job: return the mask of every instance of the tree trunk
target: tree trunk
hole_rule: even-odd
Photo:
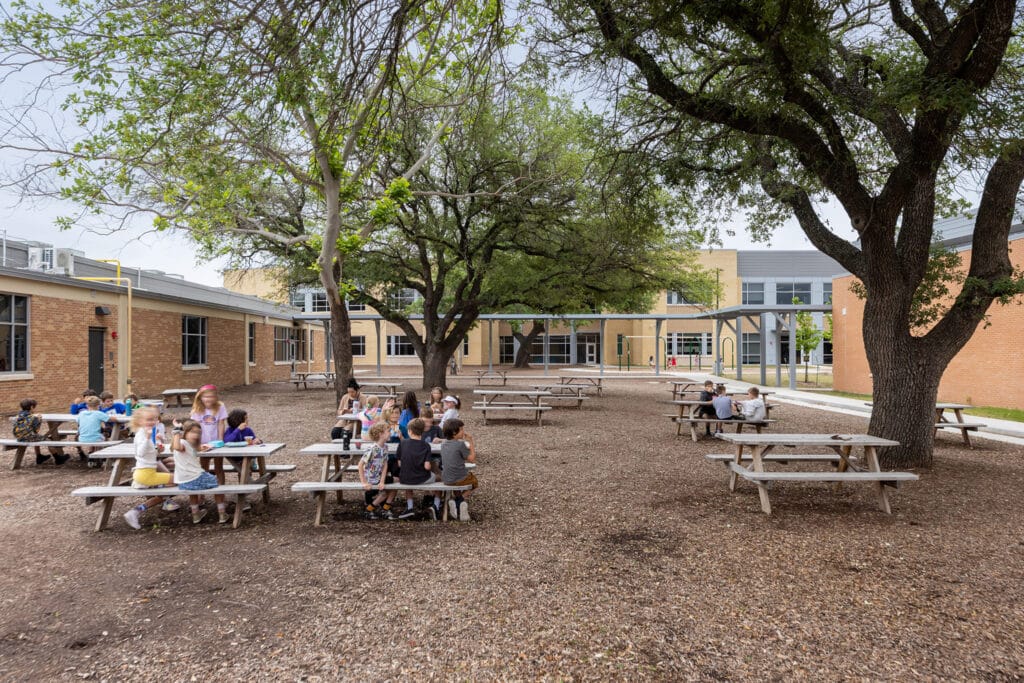
[[[519,347],[514,360],[514,368],[529,368],[532,344],[536,339],[544,330],[543,322],[538,321],[534,321],[530,330],[526,335],[520,332],[513,332],[513,336],[519,343]]]
[[[336,301],[328,296],[331,318],[331,345],[334,365],[336,398],[340,403],[341,397],[344,393],[348,380],[354,376],[353,359],[351,341],[351,323],[347,307],[344,301]]]
[[[449,363],[453,355],[452,350],[446,351],[440,347],[428,346],[423,361],[423,384],[422,388],[427,391],[438,385],[447,390],[446,379]]]
[[[936,421],[935,406],[938,388],[945,365],[920,353],[914,358],[882,352],[882,360],[872,363],[873,375],[873,406],[868,430],[870,434],[900,442],[899,446],[881,450],[881,462],[884,467],[903,468],[930,467],[932,463],[932,453]],[[891,347],[877,337],[872,343],[877,347]]]

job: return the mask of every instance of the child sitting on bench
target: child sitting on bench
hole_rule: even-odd
[[[35,442],[47,440],[45,436],[39,433],[42,423],[41,415],[32,412],[38,404],[34,399],[28,398],[21,401],[20,406],[20,411],[14,421],[13,432],[15,439],[21,442]],[[36,465],[44,463],[52,455],[44,455],[36,447]],[[60,455],[53,453],[54,460],[57,465],[62,465],[69,459],[69,455]]]

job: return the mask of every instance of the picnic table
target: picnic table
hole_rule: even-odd
[[[566,386],[573,385],[579,385],[592,387],[596,388],[597,396],[602,396],[604,375],[566,375],[558,375],[559,383]]]
[[[552,395],[549,391],[500,388],[495,389],[475,389],[473,394],[480,397],[481,402],[471,406],[475,410],[480,410],[484,419],[484,425],[487,425],[487,411],[525,411],[528,416],[532,412],[538,425],[542,426],[542,416],[544,412],[550,410],[551,406],[542,404],[541,399]],[[503,401],[498,399],[504,397]]]
[[[508,372],[500,370],[478,370],[476,373],[476,381],[478,386],[483,386],[486,380],[493,380],[497,386],[498,379],[500,381],[500,386],[507,386]]]
[[[295,466],[268,466],[265,461],[266,457],[284,448],[284,443],[246,445],[242,447],[220,447],[201,453],[200,457],[205,466],[207,462],[213,463],[212,471],[217,477],[220,486],[225,486],[225,471],[237,471],[242,490],[261,490],[264,502],[269,502],[269,488],[267,484],[280,471],[287,471]],[[89,455],[90,459],[114,462],[108,481],[108,487],[118,487],[131,486],[131,476],[125,477],[126,469],[130,475],[130,464],[135,460],[134,442],[126,442],[93,452]],[[113,497],[103,497],[96,527],[96,531],[102,530],[108,521],[113,502]],[[241,521],[244,495],[239,497],[233,522],[233,528],[237,528]],[[163,495],[163,488],[134,489],[142,497]],[[228,458],[241,457],[243,462],[236,468],[223,460]],[[164,445],[159,457],[173,456],[169,443]],[[253,481],[252,475],[254,463],[259,477]],[[201,491],[192,495],[208,495],[210,491]],[[259,489],[252,488],[255,484]]]
[[[977,431],[987,425],[982,423],[969,423],[965,421],[963,411],[972,408],[972,405],[960,403],[937,402],[935,406],[936,419],[935,430],[936,435],[938,430],[947,428],[960,430],[964,442],[968,447],[973,449],[973,445],[970,439],[969,431]],[[946,410],[951,410],[954,415],[954,420],[950,421],[945,413]],[[868,406],[872,406],[872,402],[864,402]]]
[[[671,391],[673,401],[685,399],[687,394],[699,394],[703,389],[703,382],[688,381],[673,381],[669,383],[673,385]],[[727,389],[726,396],[747,395],[747,390]],[[775,392],[760,389],[759,394],[763,399]]]
[[[549,401],[556,400],[565,400],[571,402],[575,401],[577,408],[581,410],[584,402],[590,398],[586,394],[586,387],[582,385],[544,384],[531,385],[536,391],[547,391],[550,395],[545,398]]]
[[[68,433],[61,433],[60,426],[65,423],[70,422],[75,423],[77,432],[77,416],[69,413],[45,413],[40,415],[45,424],[47,440],[60,440],[74,432]],[[112,426],[111,433],[109,441],[118,441],[121,437],[122,425],[128,424],[131,420],[130,416],[110,412],[111,419],[109,420]]]
[[[328,388],[332,386],[335,380],[335,372],[313,371],[297,371],[292,374],[291,381],[295,386],[298,391],[300,383],[305,391],[307,389],[310,382],[323,381]]]
[[[729,489],[734,492],[739,477],[751,481],[757,486],[762,510],[766,515],[772,513],[767,488],[773,481],[815,482],[829,482],[839,485],[845,482],[871,482],[875,485],[879,508],[887,514],[891,513],[888,488],[897,486],[899,482],[918,480],[918,475],[908,472],[881,472],[877,452],[877,447],[898,446],[898,442],[864,434],[718,434],[719,438],[734,445],[736,449],[730,460],[730,455],[710,454],[705,458],[727,462],[730,470]],[[830,458],[835,466],[834,471],[766,471],[765,462],[819,462]],[[818,454],[780,454],[773,458],[768,455],[777,447],[827,448],[835,452],[835,456]],[[867,470],[851,462],[853,448],[863,448]],[[743,467],[745,449],[749,449],[749,467]]]
[[[183,406],[182,398],[186,397],[190,399],[194,398],[197,391],[196,389],[175,388],[171,389],[167,389],[162,392],[164,399],[169,403],[169,398],[175,398],[177,402],[176,406]]]
[[[370,387],[375,387],[381,390],[385,396],[392,397],[397,397],[397,389],[404,385],[400,382],[374,381],[368,381],[364,382],[360,381],[360,392]],[[378,392],[366,392],[370,393],[378,394]]]
[[[760,434],[764,427],[776,421],[770,418],[770,410],[775,407],[765,402],[765,419],[760,421],[746,420],[720,420],[714,417],[698,417],[699,408],[708,404],[697,399],[679,399],[671,402],[679,407],[678,414],[667,415],[677,426],[677,436],[682,434],[682,428],[684,424],[689,426],[691,438],[696,443],[699,438],[697,429],[698,425],[706,425],[718,423],[725,426],[736,425],[736,433],[742,433],[744,426],[748,425],[754,427],[756,432]]]

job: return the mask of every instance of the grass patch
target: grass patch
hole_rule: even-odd
[[[805,382],[805,367],[798,364],[796,375],[796,384],[798,389],[827,389],[832,387],[833,377],[830,366],[827,372],[818,370],[817,366],[810,366]],[[766,366],[766,382],[762,386],[771,387],[789,387],[789,381],[788,366],[783,366],[781,374],[781,386],[775,382],[775,366]],[[756,365],[743,365],[743,381],[759,383],[760,375],[760,367]],[[731,379],[737,379],[735,368],[723,369],[722,376]]]
[[[1024,422],[1024,410],[1018,409],[984,406],[970,408],[969,410],[963,411],[967,414],[980,417],[985,417],[1020,422]]]
[[[826,395],[842,397],[846,398],[862,400],[866,402],[872,402],[872,395],[868,394],[863,394],[848,392],[834,390],[826,394]]]

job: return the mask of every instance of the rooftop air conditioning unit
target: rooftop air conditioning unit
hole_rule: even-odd
[[[74,276],[75,251],[68,249],[56,249],[54,255],[54,268],[58,271],[62,271],[65,275]]]
[[[27,250],[28,262],[28,268],[32,270],[45,271],[51,269],[53,265],[52,261],[53,253],[52,249],[47,247],[33,247],[29,246]]]

